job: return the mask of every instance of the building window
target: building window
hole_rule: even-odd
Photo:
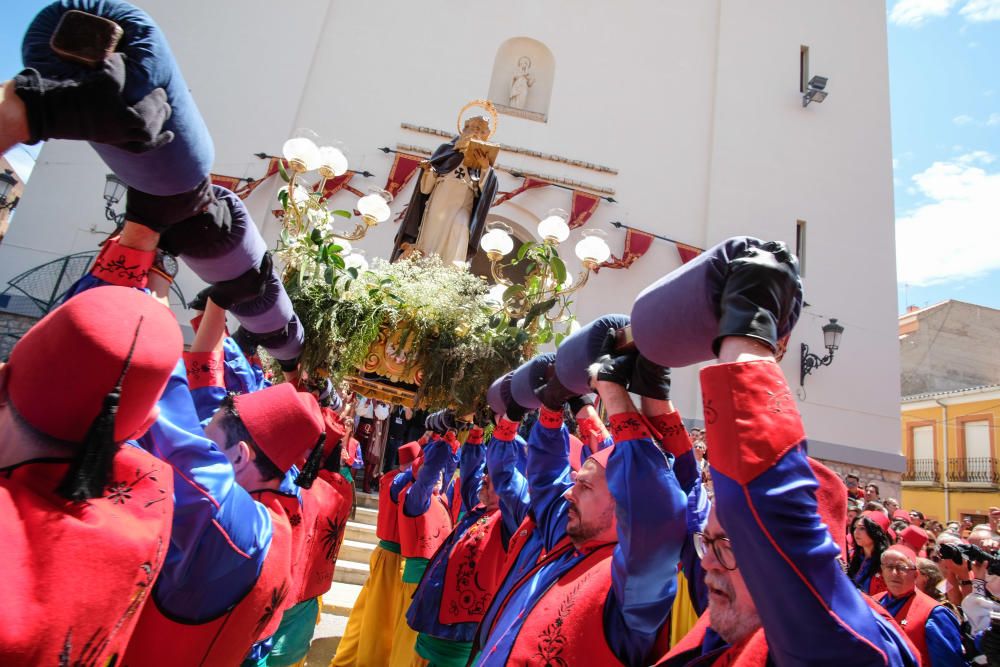
[[[806,221],[802,220],[796,220],[796,241],[795,252],[799,261],[799,268],[801,277],[805,275],[806,234]]]
[[[958,418],[959,435],[958,458],[955,462],[955,481],[976,483],[994,484],[998,482],[997,462],[992,441],[993,421],[989,415],[977,415]]]
[[[800,92],[804,93],[807,91],[809,76],[809,47],[805,45],[800,45],[800,63],[799,76]]]
[[[914,425],[909,428],[907,467],[904,477],[904,481],[918,481],[931,482],[938,481],[938,470],[934,452],[934,426],[932,422],[918,425]]]

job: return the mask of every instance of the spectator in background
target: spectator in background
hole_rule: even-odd
[[[880,494],[879,489],[877,485],[873,483],[869,483],[865,488],[865,500],[871,502],[880,502]]]
[[[944,579],[944,575],[939,567],[938,563],[926,558],[918,558],[917,563],[916,588],[940,602],[947,601],[941,590]]]
[[[897,512],[900,508],[898,500],[890,497],[891,498],[887,498],[882,502],[890,516],[894,516],[895,512]],[[907,518],[907,522],[909,523],[909,519]]]
[[[384,453],[382,470],[383,474],[397,467],[398,448],[404,444],[408,429],[409,422],[413,413],[410,408],[402,406],[394,406],[391,411],[388,418],[388,431],[386,445]]]
[[[951,533],[959,537],[961,531],[960,530],[960,523],[956,521],[950,521],[947,525],[947,532]]]
[[[924,527],[925,519],[923,513],[917,510],[912,509],[909,511],[910,521],[911,525],[914,525],[920,527]]]
[[[997,535],[991,528],[990,524],[978,524],[972,528],[967,538],[968,542],[989,551],[995,550],[995,545],[991,550],[990,546],[996,544],[1000,539],[1000,535]]]
[[[889,519],[882,512],[867,510],[857,517],[852,527],[852,533],[856,547],[851,556],[847,573],[859,590],[869,595],[874,595],[886,590],[881,573],[881,556],[893,541],[890,534]]]
[[[846,474],[844,480],[847,489],[849,498],[860,499],[864,498],[864,493],[860,487],[860,479],[857,475],[851,474]]]
[[[993,533],[1000,533],[1000,507],[989,507],[989,524]]]

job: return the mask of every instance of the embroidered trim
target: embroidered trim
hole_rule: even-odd
[[[563,424],[563,414],[561,410],[557,411],[551,410],[543,405],[539,411],[539,417],[538,421],[543,425],[541,426],[552,429],[559,429]]]
[[[509,420],[503,416],[493,432],[493,438],[498,440],[507,441],[512,441],[515,439],[519,425],[519,423]]]
[[[688,433],[681,420],[679,413],[675,412],[655,415],[648,418],[653,428],[659,435],[662,448],[676,458],[686,453],[693,448]]]
[[[190,387],[192,389],[211,387],[217,387],[224,388],[224,372],[225,366],[223,350],[204,352],[184,352],[183,356]]]
[[[117,238],[107,241],[98,256],[90,272],[99,279],[112,284],[127,287],[144,288],[147,284],[149,271],[155,259],[155,251],[145,251],[121,245]]]
[[[653,439],[652,431],[646,419],[640,414],[636,412],[628,412],[610,415],[610,423],[613,440],[617,443],[629,440],[648,439]]]

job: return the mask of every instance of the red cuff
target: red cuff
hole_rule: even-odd
[[[692,444],[678,412],[674,412],[655,415],[649,417],[650,424],[659,435],[662,448],[676,458],[686,453],[692,449]]]
[[[597,442],[601,442],[610,435],[602,422],[598,419],[593,417],[579,419],[577,422],[580,433],[585,440],[592,439]]]
[[[520,423],[509,420],[505,417],[503,417],[494,429],[492,437],[504,441],[512,441],[515,439]]]
[[[702,369],[700,377],[702,390],[707,442],[711,452],[711,465],[723,474],[742,484],[748,483],[770,468],[788,451],[802,442],[806,438],[795,400],[778,365],[770,360],[719,364]]]
[[[653,440],[652,432],[646,419],[640,414],[636,412],[625,412],[609,416],[609,418],[613,440],[618,443],[630,440],[646,439]]]
[[[147,286],[148,273],[155,259],[155,250],[145,251],[123,246],[119,242],[117,237],[106,242],[95,261],[90,273],[99,279],[114,285],[137,288],[143,288]]]
[[[457,453],[458,450],[461,444],[458,440],[457,437],[453,431],[448,431],[443,438],[450,448],[453,454]]]
[[[539,411],[539,421],[544,427],[552,429],[558,429],[564,424],[562,410],[551,410],[543,405]]]
[[[483,443],[484,430],[478,426],[474,426],[469,432],[465,442],[472,445],[479,445]]]
[[[222,350],[206,352],[184,352],[183,356],[188,377],[190,389],[195,389],[209,387],[225,387],[224,380],[224,359]]]

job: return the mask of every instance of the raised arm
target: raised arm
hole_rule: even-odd
[[[517,435],[518,423],[502,417],[494,430],[487,448],[486,458],[487,470],[500,500],[501,515],[508,535],[512,535],[528,513],[530,498],[527,478],[517,464],[519,451],[523,451],[525,444]]]
[[[476,427],[470,433],[460,451],[460,480],[463,509],[467,512],[479,504],[479,495],[485,470],[486,446],[483,442],[483,429]]]

